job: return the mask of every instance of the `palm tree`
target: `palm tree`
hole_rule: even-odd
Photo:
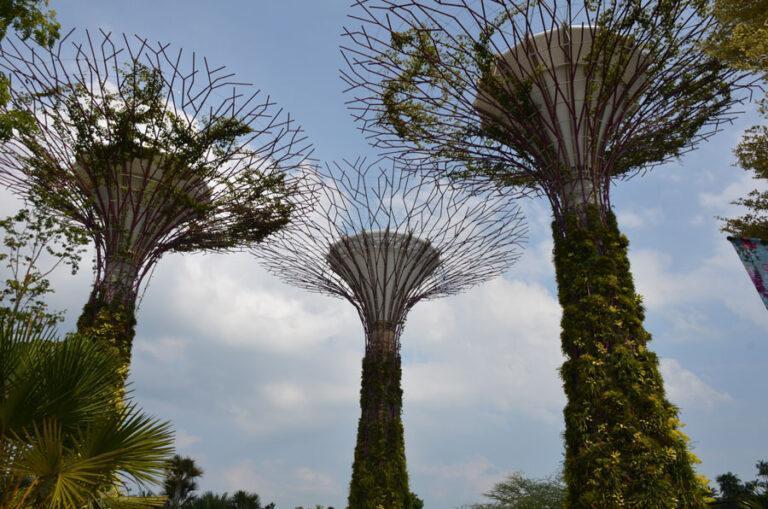
[[[226,493],[220,494],[216,494],[210,491],[206,492],[201,497],[191,497],[184,507],[191,509],[274,509],[274,504],[270,504],[265,507],[261,505],[259,494],[239,490],[231,496]]]
[[[128,482],[144,485],[157,481],[172,450],[173,436],[168,424],[147,416],[128,400],[122,405],[114,405],[114,389],[121,360],[105,353],[90,341],[75,335],[58,342],[49,328],[41,332],[35,324],[23,320],[22,315],[0,314],[0,509],[112,507],[142,507],[162,505],[163,499],[155,497],[138,500],[120,495],[119,490]]]
[[[184,457],[177,454],[166,464],[165,473],[165,479],[163,483],[163,493],[166,498],[165,508],[173,509],[275,509],[274,503],[262,507],[259,494],[239,490],[230,496],[228,493],[218,494],[208,491],[200,496],[194,494],[198,487],[196,479],[202,476],[204,472],[191,457]]]
[[[231,497],[226,493],[220,494],[216,494],[210,491],[206,492],[200,497],[194,499],[189,506],[190,509],[233,509],[237,506],[233,505]]]
[[[163,485],[164,490],[163,493],[168,497],[166,507],[171,508],[177,508],[186,507],[191,501],[193,497],[193,492],[198,488],[195,479],[203,475],[203,470],[196,465],[194,459],[190,457],[183,457],[177,454],[168,462],[165,471],[165,479]]]
[[[235,492],[231,498],[233,509],[262,509],[259,495],[255,493],[251,493],[241,490]]]

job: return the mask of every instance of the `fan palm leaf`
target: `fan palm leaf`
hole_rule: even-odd
[[[103,507],[118,508],[158,507],[164,499],[156,497],[122,497],[117,489],[130,482],[141,485],[159,482],[171,453],[173,438],[169,424],[148,416],[128,401],[121,405],[114,404],[120,361],[99,349],[91,342],[76,336],[57,342],[53,334],[14,320],[9,316],[0,316],[0,509],[26,509],[30,508],[75,509]]]

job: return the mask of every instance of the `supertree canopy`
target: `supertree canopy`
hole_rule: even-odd
[[[525,230],[519,208],[501,195],[470,193],[426,179],[405,168],[402,162],[368,162],[359,160],[334,165],[319,173],[322,181],[315,209],[291,226],[276,234],[272,241],[259,246],[255,252],[268,268],[289,283],[310,290],[346,299],[357,309],[365,330],[365,353],[362,372],[361,409],[348,506],[353,509],[384,507],[396,509],[410,508],[401,411],[402,407],[400,337],[408,312],[419,301],[454,294],[500,274],[517,258]]]
[[[563,314],[561,339],[566,361],[561,371],[567,397],[564,469],[570,507],[700,507],[705,492],[695,475],[684,435],[680,432],[676,408],[666,400],[656,356],[646,348],[651,335],[643,328],[644,310],[635,292],[627,256],[627,241],[618,228],[610,203],[611,184],[679,156],[718,130],[721,123],[729,120],[743,77],[703,52],[702,44],[716,28],[703,0],[359,0],[354,4],[343,50],[349,67],[341,72],[349,87],[351,110],[376,147],[418,161],[433,160],[439,174],[470,185],[489,181],[519,195],[545,195],[553,209],[554,261]]]
[[[96,248],[95,280],[89,300],[78,322],[79,330],[109,344],[123,356],[127,371],[135,322],[134,315],[138,289],[162,255],[169,252],[224,251],[248,247],[288,224],[310,194],[302,182],[303,163],[311,152],[301,129],[266,96],[237,81],[223,67],[212,67],[207,60],[137,37],[86,34],[78,41],[72,32],[50,50],[24,41],[3,41],[0,66],[12,79],[10,108],[34,120],[35,130],[18,134],[2,146],[0,180],[23,197],[29,197],[84,228],[92,238]]]
[[[557,219],[564,215],[574,191],[590,184],[587,198],[604,208],[609,207],[609,183],[681,155],[732,118],[729,109],[736,101],[731,91],[741,75],[704,54],[698,46],[714,29],[715,20],[703,13],[704,2],[697,0],[415,0],[361,0],[355,3],[343,50],[349,66],[341,73],[354,97],[350,102],[352,111],[374,143],[385,150],[444,160],[455,177],[488,180],[534,194],[543,192],[552,203]]]

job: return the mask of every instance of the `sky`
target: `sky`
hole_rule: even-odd
[[[206,473],[199,482],[201,491],[253,490],[282,509],[320,505],[345,507],[356,432],[363,332],[354,308],[343,301],[293,288],[268,273],[249,255],[166,255],[159,263],[140,304],[131,378],[134,398],[148,413],[173,421],[178,452],[194,457]],[[556,473],[561,464],[564,396],[557,370],[563,359],[559,347],[559,311],[551,257],[550,213],[547,202],[532,199],[521,202],[529,222],[529,241],[521,260],[503,276],[458,296],[418,304],[409,316],[402,339],[405,437],[411,487],[431,509],[450,509],[482,500],[482,494],[514,470],[538,477]],[[729,203],[756,186],[734,163],[732,149],[745,129],[759,120],[752,106],[745,106],[743,116],[693,153],[614,188],[611,194],[620,225],[629,238],[632,269],[647,309],[646,327],[655,337],[650,347],[659,354],[668,396],[679,408],[702,472],[711,478],[728,470],[752,480],[757,459],[768,459],[768,411],[763,376],[768,370],[768,314],[716,218],[740,212]],[[65,30],[70,27],[140,35],[192,51],[264,90],[303,125],[320,161],[375,155],[349,116],[338,70],[344,63],[338,49],[349,0],[103,2],[51,1]],[[67,311],[62,331],[72,330],[93,278],[87,263],[77,276],[55,273],[50,307]],[[21,203],[2,190],[0,213],[8,216]]]

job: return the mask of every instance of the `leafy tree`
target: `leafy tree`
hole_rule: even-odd
[[[191,457],[184,457],[177,454],[165,466],[165,479],[163,483],[163,492],[166,501],[165,508],[173,509],[275,509],[274,502],[262,507],[259,494],[239,490],[232,495],[227,493],[219,494],[208,491],[199,496],[194,493],[198,487],[196,480],[203,475],[203,471]]]
[[[210,491],[205,492],[202,496],[193,498],[187,505],[183,506],[192,509],[275,509],[274,503],[271,503],[266,506],[262,506],[260,502],[260,498],[258,494],[239,490],[230,496],[226,493],[221,494],[217,494]]]
[[[38,44],[50,47],[59,37],[60,26],[55,17],[55,11],[46,9],[49,0],[3,0],[0,4],[0,41],[5,38],[9,29],[13,29],[23,39],[33,38]],[[33,128],[33,119],[29,113],[13,110],[0,113],[0,142],[9,139],[12,135],[14,129],[27,131]],[[4,106],[10,101],[9,82],[6,75],[0,73],[0,107]]]
[[[765,72],[768,68],[768,11],[768,0],[711,0],[710,7],[719,24],[718,30],[714,33],[708,44],[711,53],[721,59],[743,70],[758,72]]]
[[[711,53],[735,68],[759,74],[764,80],[768,75],[768,0],[713,0],[711,8],[719,24],[719,30],[715,32],[708,46]],[[736,236],[768,239],[768,192],[756,190],[733,203],[749,208],[748,214],[737,218],[726,219],[722,230]],[[735,149],[738,165],[758,179],[768,182],[768,125],[756,125],[747,130],[742,140]],[[764,97],[760,100],[759,112],[768,120],[768,98]]]
[[[187,506],[194,498],[194,491],[198,488],[196,480],[204,474],[203,470],[196,465],[194,459],[190,457],[183,457],[177,454],[168,462],[165,468],[165,479],[163,483],[163,493],[167,498],[166,507],[175,509]]]
[[[0,259],[8,273],[4,286],[0,292],[0,313],[34,318],[27,323],[38,325],[41,328],[54,325],[63,319],[62,312],[52,313],[48,311],[44,297],[53,291],[47,278],[60,266],[67,267],[73,275],[77,272],[87,239],[82,229],[72,225],[38,206],[21,209],[17,214],[0,221],[0,231],[2,231],[4,252],[0,253]],[[46,256],[52,260],[46,267],[40,266]]]
[[[193,509],[235,509],[231,499],[227,493],[220,494],[216,494],[210,491],[207,491],[201,496],[192,500],[186,507]]]
[[[746,196],[733,202],[734,204],[747,207],[749,211],[741,217],[726,219],[722,230],[738,237],[746,237],[768,239],[768,191],[760,191],[755,189]],[[743,138],[734,151],[739,165],[745,170],[751,172],[755,178],[768,182],[768,125],[759,125],[748,128]],[[764,99],[759,107],[759,111],[768,119],[768,102]]]
[[[422,509],[424,508],[424,504],[423,500],[418,497],[415,493],[411,492],[410,493],[410,509]]]
[[[259,495],[255,493],[251,493],[241,490],[239,490],[232,495],[232,504],[234,509],[262,509]]]
[[[510,475],[504,480],[494,485],[493,489],[484,495],[493,501],[489,503],[473,505],[471,509],[558,509],[563,507],[565,499],[565,486],[561,476],[539,479],[527,478],[521,473],[517,472]]]
[[[752,494],[748,486],[743,483],[737,475],[730,472],[718,476],[716,480],[719,486],[719,492],[720,494],[719,501],[726,502],[736,502]]]
[[[757,471],[757,479],[747,482],[742,482],[738,476],[730,472],[721,475],[716,478],[719,488],[719,495],[717,501],[721,507],[727,504],[733,507],[749,509],[759,509],[768,507],[768,462],[764,461],[759,461],[756,465]]]

